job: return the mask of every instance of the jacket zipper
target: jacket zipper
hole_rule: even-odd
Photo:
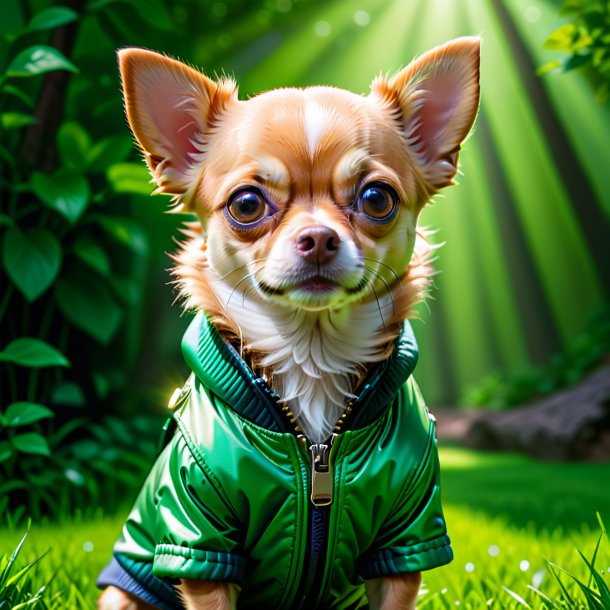
[[[294,596],[295,607],[311,610],[317,606],[326,563],[330,517],[330,509],[333,499],[334,476],[332,462],[330,458],[334,438],[344,429],[346,420],[352,414],[353,401],[349,401],[344,412],[339,419],[330,437],[322,443],[311,443],[305,435],[296,418],[286,404],[282,405],[275,398],[274,403],[280,408],[283,415],[292,428],[297,438],[309,452],[311,460],[311,486],[310,499],[312,506],[309,512],[306,552],[302,572],[304,576]]]
[[[333,469],[329,459],[335,435],[334,432],[325,443],[314,443],[309,446],[309,450],[311,454],[311,490],[310,499],[313,506],[317,508],[331,505],[333,498]]]

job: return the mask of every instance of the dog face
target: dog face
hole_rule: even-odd
[[[214,81],[174,60],[138,48],[119,51],[128,119],[160,192],[172,194],[185,208],[198,214],[205,231],[205,258],[212,280],[235,292],[245,282],[256,299],[291,308],[318,310],[341,307],[349,302],[365,300],[389,287],[405,275],[415,245],[417,218],[424,204],[437,190],[450,184],[456,172],[459,147],[473,124],[478,105],[479,39],[465,37],[430,51],[390,79],[376,78],[367,97],[328,87],[271,90],[246,101],[238,100],[233,81]]]

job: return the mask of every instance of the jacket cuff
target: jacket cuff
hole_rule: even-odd
[[[417,572],[432,569],[451,562],[453,558],[453,553],[450,543],[449,536],[445,535],[440,537],[409,546],[388,548],[375,550],[360,558],[359,565],[359,571],[365,579],[369,579],[411,572]]]
[[[158,578],[188,579],[230,582],[239,584],[243,581],[246,565],[246,559],[231,553],[201,550],[168,544],[158,544],[156,548],[153,563],[153,574]]]

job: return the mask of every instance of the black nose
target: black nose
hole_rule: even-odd
[[[329,262],[336,256],[339,246],[341,240],[337,232],[328,227],[320,225],[305,227],[297,236],[295,246],[298,253],[301,256],[308,262],[314,264],[324,264]]]

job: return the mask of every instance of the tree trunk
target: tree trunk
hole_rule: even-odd
[[[21,152],[22,159],[31,170],[52,171],[57,165],[56,134],[62,121],[66,95],[71,73],[63,70],[46,73],[42,86],[35,113],[35,123],[30,126],[26,132],[22,143]],[[52,32],[50,45],[58,50],[69,59],[72,54],[80,19],[59,27]],[[64,0],[61,4],[76,11],[80,16],[84,13],[85,0]]]

